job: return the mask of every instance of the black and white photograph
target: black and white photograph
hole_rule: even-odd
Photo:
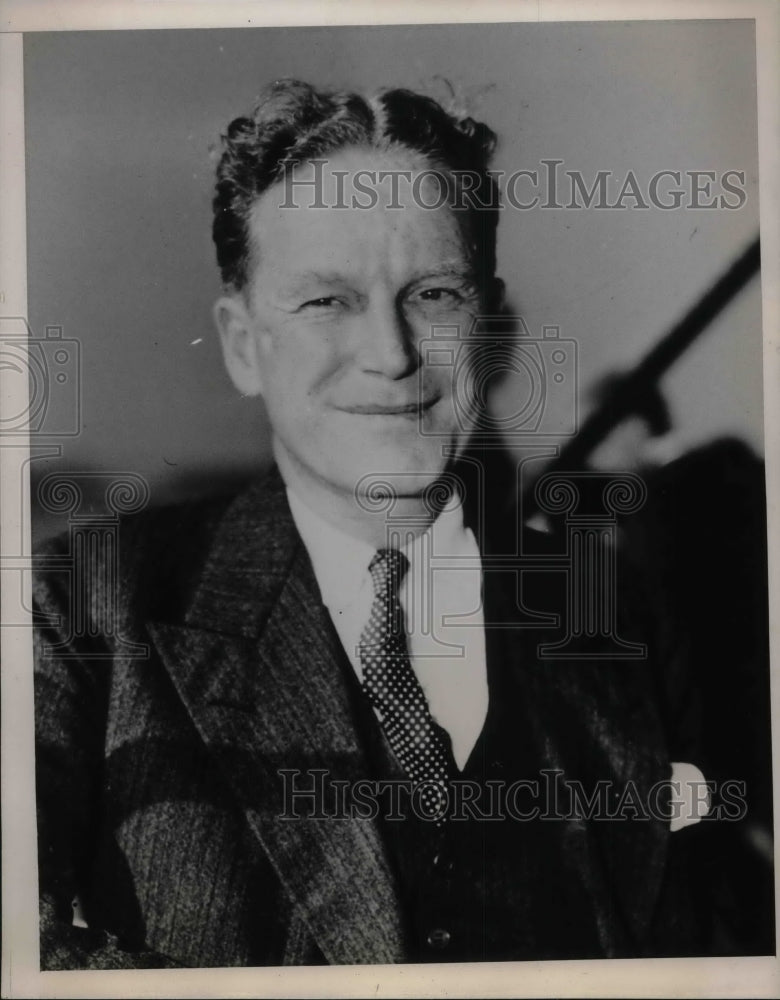
[[[759,30],[747,15],[628,19],[561,20],[352,24],[42,27],[17,36],[23,128],[19,159],[6,158],[23,185],[15,210],[23,221],[24,295],[2,292],[0,362],[7,393],[0,421],[0,447],[21,519],[3,528],[4,715],[24,734],[12,800],[4,741],[4,826],[28,812],[34,960],[45,995],[65,995],[46,973],[125,972],[121,996],[132,996],[151,971],[388,967],[512,974],[566,961],[768,959],[776,955],[768,506],[772,392],[765,364],[777,309],[776,206],[759,165]],[[667,995],[721,995],[715,982],[692,993],[669,965]],[[4,904],[5,962],[17,946],[7,895]]]

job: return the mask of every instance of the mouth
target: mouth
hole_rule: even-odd
[[[436,396],[426,400],[406,403],[390,404],[369,403],[361,404],[355,404],[339,407],[342,412],[356,415],[375,416],[389,416],[416,417],[421,415],[432,407],[438,402],[440,397]]]

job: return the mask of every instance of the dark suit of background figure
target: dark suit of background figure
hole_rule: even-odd
[[[36,682],[40,876],[43,968],[201,966],[706,954],[713,946],[713,899],[692,880],[690,845],[708,836],[708,823],[672,835],[663,821],[588,822],[575,820],[450,824],[449,840],[433,855],[431,825],[374,820],[283,819],[281,768],[326,768],[331,779],[399,777],[397,766],[341,648],[317,588],[310,561],[294,527],[280,477],[274,472],[235,498],[146,512],[125,522],[119,548],[117,635],[149,647],[148,659],[126,659],[110,636],[82,637],[68,649],[76,659],[47,658],[44,646],[64,639],[69,612],[65,573],[40,572],[35,587],[39,619]],[[651,661],[539,661],[537,644],[561,637],[556,629],[517,627],[525,609],[562,611],[566,592],[560,572],[524,573],[520,594],[513,572],[486,572],[484,600],[490,704],[488,721],[463,775],[476,780],[538,778],[541,768],[559,769],[588,788],[604,778],[620,790],[631,779],[641,794],[670,775],[662,687]],[[500,525],[489,515],[475,527],[483,554],[517,551],[517,521]],[[89,930],[71,927],[71,900],[79,894]],[[523,534],[522,546],[547,543]],[[95,591],[92,610],[107,596]]]
[[[696,855],[697,894],[712,899],[713,949],[721,953],[768,954],[775,953],[771,723],[770,709],[765,463],[737,438],[718,438],[647,474],[648,502],[640,516],[625,518],[624,546],[640,570],[648,592],[653,595],[658,652],[663,661],[665,723],[670,750],[675,759],[688,760],[693,752],[706,776],[721,783],[730,779],[745,780],[747,810],[743,821],[691,829],[689,838]]]

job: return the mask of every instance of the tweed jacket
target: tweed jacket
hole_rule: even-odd
[[[92,567],[88,606],[74,610],[67,573],[50,568],[68,553],[64,538],[42,552],[36,579],[36,721],[42,960],[43,968],[122,968],[327,963],[392,963],[409,959],[394,869],[375,820],[286,819],[279,769],[325,769],[333,780],[353,781],[372,772],[355,723],[354,685],[291,515],[280,476],[274,471],[238,496],[146,512],[124,522],[111,563]],[[538,748],[538,763],[587,779],[604,779],[645,790],[669,777],[670,760],[649,661],[539,663],[538,644],[559,620],[538,610],[555,572],[508,573],[499,569],[485,575],[484,598],[488,656],[518,677],[518,720]],[[672,857],[668,824],[653,819],[643,822],[569,824],[560,851],[573,851],[592,898],[604,955],[675,954],[674,940],[684,920],[677,884],[685,864]],[[72,905],[77,896],[84,920],[74,925]]]

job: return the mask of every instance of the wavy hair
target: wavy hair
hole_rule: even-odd
[[[286,78],[275,82],[264,92],[251,115],[233,120],[222,137],[222,153],[218,164],[212,233],[223,284],[240,290],[247,283],[250,257],[249,218],[256,199],[283,177],[288,166],[357,145],[381,150],[402,147],[423,156],[433,168],[445,170],[458,182],[466,174],[471,174],[467,214],[474,262],[484,282],[494,275],[498,203],[496,182],[487,168],[497,140],[491,128],[469,117],[451,114],[433,99],[406,89],[387,89],[369,97],[343,91],[321,92],[301,81]]]

